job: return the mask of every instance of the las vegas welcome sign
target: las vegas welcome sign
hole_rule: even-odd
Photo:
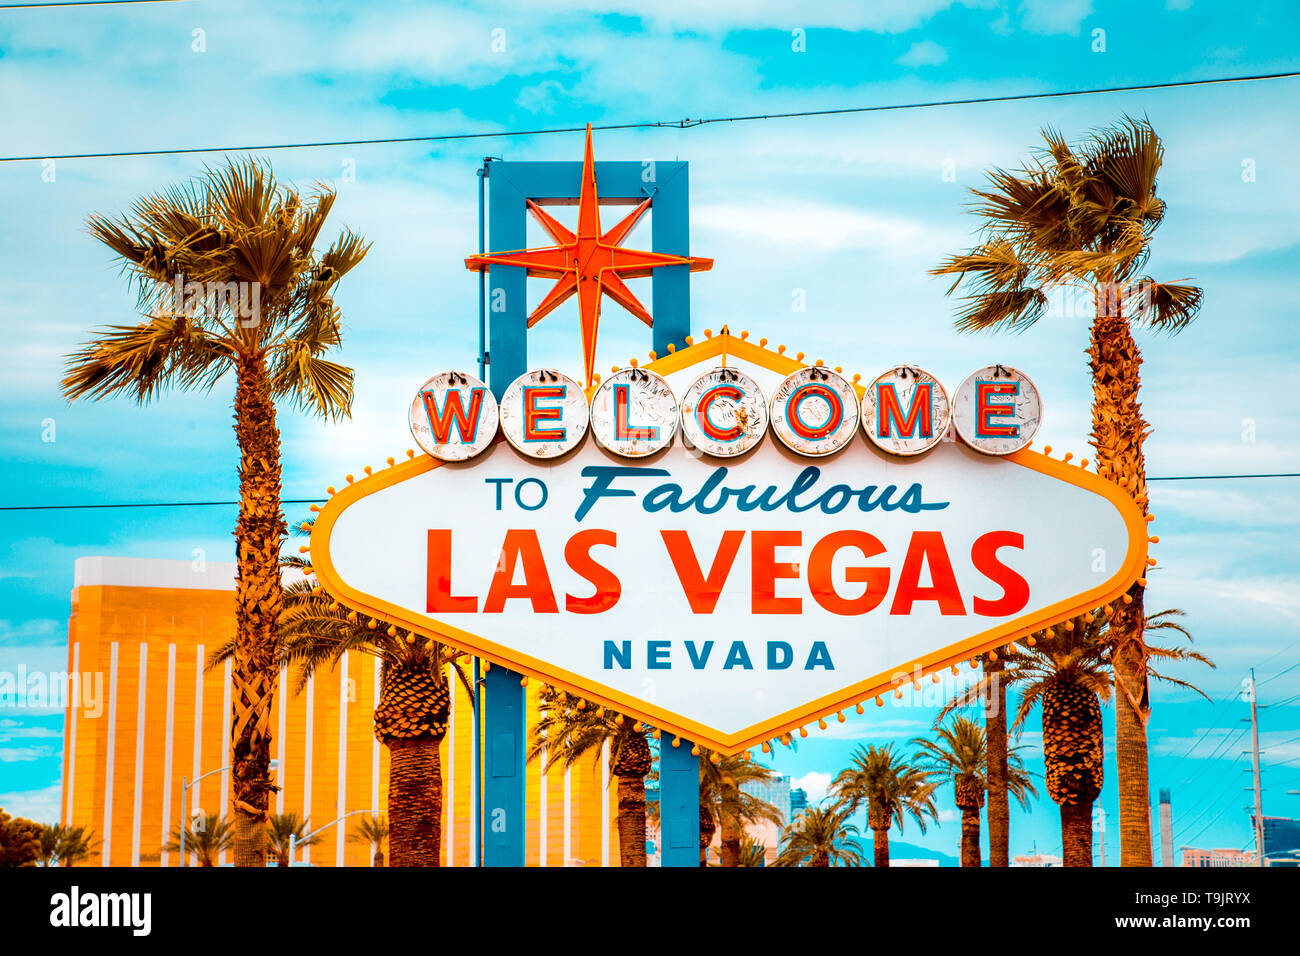
[[[410,410],[411,430],[426,453],[349,484],[333,495],[316,520],[310,548],[319,581],[339,602],[574,692],[726,754],[742,750],[1119,597],[1146,567],[1147,529],[1135,504],[1105,479],[1027,448],[1041,412],[1038,393],[1025,375],[998,365],[977,371],[951,393],[921,369],[894,368],[864,385],[724,333],[613,376],[588,391],[556,371],[531,371],[496,400],[479,381],[455,372],[433,377],[417,394]]]

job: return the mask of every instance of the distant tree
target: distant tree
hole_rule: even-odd
[[[233,826],[227,820],[199,811],[190,825],[179,824],[174,827],[171,840],[162,847],[169,852],[179,852],[182,831],[186,851],[195,853],[201,867],[215,867],[222,851],[228,850],[234,845],[235,835]]]
[[[271,814],[267,825],[268,833],[268,848],[276,855],[278,867],[289,867],[292,862],[289,857],[290,841],[292,837],[295,848],[300,848],[318,845],[323,840],[320,835],[305,837],[309,824],[307,819],[300,819],[298,814],[292,812],[283,814]]]
[[[0,809],[0,867],[35,866],[37,860],[41,858],[42,848],[41,836],[43,827],[39,824],[24,818],[11,816]]]
[[[854,867],[861,866],[863,859],[857,838],[859,831],[855,825],[847,823],[848,811],[832,807],[810,807],[783,830],[782,847],[774,865],[778,867],[829,867],[839,865]]]
[[[374,867],[385,867],[384,847],[389,835],[389,827],[385,816],[380,814],[362,817],[354,826],[348,837],[348,842],[368,845],[372,848],[373,856],[372,862]]]

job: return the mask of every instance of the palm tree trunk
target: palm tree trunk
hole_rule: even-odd
[[[1063,848],[1063,865],[1067,867],[1092,867],[1092,802],[1062,803],[1060,808]]]
[[[872,828],[873,836],[873,846],[874,866],[878,868],[883,867],[890,867],[889,826]]]
[[[1092,441],[1099,469],[1103,469],[1134,498],[1144,515],[1148,511],[1143,443],[1148,431],[1139,402],[1141,356],[1116,297],[1099,293],[1089,352],[1094,389]],[[1110,627],[1115,685],[1117,785],[1119,794],[1121,861],[1122,866],[1152,866],[1146,727],[1150,714],[1147,680],[1147,652],[1144,641],[1143,588],[1135,583],[1129,590],[1130,604],[1117,603]]]
[[[381,848],[376,847],[374,851],[372,863],[373,867],[380,868],[385,867],[385,859],[384,854]]]
[[[442,738],[428,735],[408,738],[391,738],[387,742],[390,752],[390,768],[388,810],[391,865],[395,867],[435,867],[440,865],[442,798],[442,775],[439,749]]]
[[[707,852],[716,831],[716,824],[709,807],[702,797],[700,804],[699,818],[700,822],[700,867],[708,867]]]
[[[1003,661],[999,660],[985,663],[985,674],[990,683],[985,705],[987,760],[987,808],[991,867],[1009,867],[1009,806],[1007,776],[1007,745],[1006,690]]]
[[[287,530],[281,511],[280,438],[263,358],[238,358],[234,426],[240,453],[240,505],[235,535],[237,548],[235,646],[232,670],[231,759],[235,814],[234,865],[264,867],[267,854],[266,830],[268,797],[273,785],[269,775],[272,703],[278,669],[276,661],[278,619],[281,608],[280,548]]]
[[[277,867],[288,867],[288,859],[287,848],[277,851]]]
[[[829,852],[823,850],[819,850],[813,854],[809,864],[810,867],[823,868],[830,868]]]
[[[960,856],[960,866],[965,867],[980,867],[981,863],[980,842],[980,811],[978,806],[961,808],[962,814]]]
[[[725,867],[738,867],[740,851],[742,839],[741,829],[735,820],[729,820],[724,816],[721,822],[720,857],[720,866]]]
[[[618,822],[620,867],[646,867],[646,806],[644,777],[628,776],[618,776],[617,792],[618,800]]]

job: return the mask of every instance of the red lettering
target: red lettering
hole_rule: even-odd
[[[933,531],[918,531],[913,533],[900,572],[896,592],[890,611],[890,615],[909,615],[915,601],[936,601],[942,615],[962,615],[966,613],[952,566],[941,532]],[[927,564],[933,584],[925,588],[919,582],[922,569]]]
[[[483,613],[502,613],[506,599],[526,599],[531,602],[534,613],[559,613],[556,600],[536,531],[529,529],[511,529],[506,532],[499,563],[483,605]],[[524,580],[518,584],[513,583],[516,564],[522,564]]]
[[[886,548],[874,535],[858,530],[844,530],[831,533],[821,539],[811,550],[808,562],[809,585],[813,597],[823,609],[839,615],[856,615],[868,613],[883,601],[889,586],[890,570],[884,567],[849,566],[845,568],[845,582],[867,584],[862,594],[854,598],[845,598],[836,591],[833,575],[833,563],[838,552],[846,548],[858,548],[866,559],[884,553]]]
[[[977,570],[992,582],[1002,588],[1002,596],[994,600],[986,600],[976,596],[971,600],[974,613],[986,616],[1007,616],[1021,611],[1029,602],[1030,590],[1027,581],[1017,572],[998,559],[997,552],[1002,547],[1024,548],[1024,534],[1003,530],[986,533],[975,540],[971,550],[971,562]]]
[[[437,407],[434,392],[428,390],[421,393],[434,440],[439,444],[449,443],[453,418],[461,443],[472,443],[476,436],[484,395],[483,388],[476,388],[471,391],[470,407],[467,414],[462,403],[462,393],[458,390],[453,389],[446,392],[444,406],[440,411]]]
[[[775,551],[776,547],[793,547],[801,544],[801,531],[782,531],[756,530],[751,532],[751,558],[752,612],[756,614],[800,614],[802,609],[802,600],[798,597],[777,597],[775,593],[775,583],[777,579],[798,578],[800,573],[798,564],[775,561]]]
[[[428,529],[427,585],[427,613],[473,613],[477,611],[477,598],[473,596],[457,596],[452,594],[451,571],[452,533],[450,529]]]
[[[724,585],[743,541],[744,531],[725,531],[707,577],[703,573],[692,546],[687,532],[683,530],[661,530],[660,533],[692,611],[697,614],[711,614],[716,606]]]
[[[592,584],[595,590],[590,597],[580,598],[566,593],[565,602],[566,610],[573,613],[584,614],[600,613],[614,607],[621,595],[621,583],[615,574],[594,560],[590,554],[590,549],[596,545],[616,546],[617,540],[615,531],[601,529],[588,529],[574,534],[567,543],[565,549],[565,559],[571,569]]]

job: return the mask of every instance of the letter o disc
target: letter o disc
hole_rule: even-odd
[[[861,403],[861,425],[869,440],[883,451],[893,455],[910,456],[921,454],[940,443],[949,426],[952,411],[949,398],[941,383],[929,372],[910,366],[900,366],[883,372],[867,387]]]
[[[586,433],[589,423],[589,408],[585,392],[573,379],[553,370],[542,369],[526,373],[511,383],[504,394],[500,406],[501,429],[509,443],[524,455],[537,459],[552,459],[560,457],[579,445]]]
[[[852,385],[840,375],[821,367],[807,367],[792,373],[774,391],[770,407],[771,429],[782,443],[798,454],[817,457],[828,455],[842,448],[852,440],[858,427],[859,405],[857,394]]]
[[[409,423],[412,436],[421,449],[436,459],[448,462],[466,461],[480,454],[491,444],[498,430],[499,419],[497,401],[485,384],[473,376],[449,370],[433,376],[420,387],[410,407]]]
[[[730,368],[716,368],[698,377],[687,390],[681,403],[681,421],[683,432],[692,445],[710,456],[726,458],[742,455],[760,442],[768,427],[768,412],[766,399],[757,383],[743,372]]]
[[[597,443],[614,454],[629,458],[641,458],[651,455],[670,444],[676,431],[678,420],[677,401],[667,381],[657,373],[638,368],[626,368],[604,379],[592,398],[590,409],[590,425],[593,436]]]
[[[1009,366],[995,365],[976,370],[962,382],[954,398],[954,423],[959,436],[974,450],[991,455],[1006,455],[1026,448],[1039,428],[1042,412],[1040,394],[1030,377]]]

